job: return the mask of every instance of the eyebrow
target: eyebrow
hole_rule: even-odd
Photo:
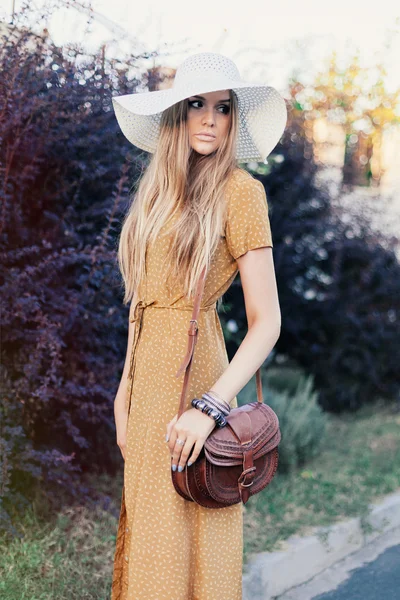
[[[202,96],[198,95],[195,95],[192,97],[197,98],[203,100],[207,100]],[[230,98],[221,100],[218,102],[216,103],[225,102],[230,102]]]

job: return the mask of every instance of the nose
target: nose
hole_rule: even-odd
[[[213,110],[213,107],[211,107],[204,112],[203,120],[203,124],[206,125],[210,126],[214,125],[215,121]]]

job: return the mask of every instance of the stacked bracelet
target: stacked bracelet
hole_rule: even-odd
[[[205,400],[203,398],[201,399],[193,398],[190,404],[195,408],[203,412],[215,420],[218,427],[222,427],[228,424],[224,415],[215,408]]]
[[[209,404],[210,404],[225,416],[229,416],[228,415],[231,409],[230,404],[218,396],[212,391],[208,391],[201,396]]]

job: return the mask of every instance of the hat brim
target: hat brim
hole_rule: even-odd
[[[227,89],[231,89],[237,94],[239,111],[239,127],[236,159],[243,161],[264,161],[279,141],[287,122],[287,111],[285,101],[276,89],[271,86],[240,81],[225,80],[220,77],[214,80],[209,77],[203,82],[198,78],[191,84],[187,84],[184,89],[174,88],[149,92],[142,92],[111,97],[113,106],[118,123],[125,137],[134,145],[146,151],[153,153],[156,149],[162,112],[176,103],[194,95]]]

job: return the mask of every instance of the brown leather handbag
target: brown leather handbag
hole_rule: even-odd
[[[242,502],[246,503],[250,497],[265,488],[273,478],[278,465],[278,445],[281,439],[281,434],[277,415],[263,400],[260,367],[256,372],[257,401],[233,408],[226,418],[228,424],[223,427],[215,427],[208,437],[198,457],[190,467],[186,465],[182,472],[171,471],[173,484],[177,493],[186,500],[195,502],[207,508],[221,508]],[[178,419],[183,412],[190,375],[191,366],[198,333],[198,315],[205,282],[206,272],[204,267],[197,285],[192,317],[188,331],[189,339],[187,352],[176,375],[178,377],[185,372],[178,414]]]

